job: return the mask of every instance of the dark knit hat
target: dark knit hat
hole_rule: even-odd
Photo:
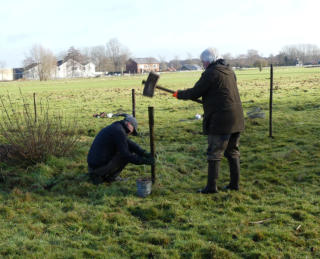
[[[138,127],[138,123],[136,119],[132,116],[131,115],[127,115],[124,120],[126,122],[132,123],[131,124],[134,128],[133,135],[136,136],[138,135],[137,131]]]

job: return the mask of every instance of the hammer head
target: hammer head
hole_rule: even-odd
[[[153,72],[150,72],[146,81],[142,81],[142,82],[145,86],[144,87],[143,94],[144,96],[153,97],[156,86],[156,84],[159,78],[159,75]]]

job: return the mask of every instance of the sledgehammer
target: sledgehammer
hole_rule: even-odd
[[[156,88],[165,91],[169,93],[175,93],[175,91],[165,88],[156,84],[159,78],[159,75],[153,72],[150,72],[146,81],[144,80],[143,79],[142,84],[144,84],[144,88],[143,93],[144,96],[153,97],[155,89]],[[191,101],[194,101],[202,104],[202,101],[197,99],[195,99]]]

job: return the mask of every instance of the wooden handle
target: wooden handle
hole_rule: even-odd
[[[168,89],[158,85],[156,85],[156,89],[157,88],[164,91],[171,93],[175,93],[175,91]],[[201,100],[197,99],[189,99],[191,100],[201,104],[203,103]]]
[[[174,93],[175,91],[168,89],[158,85],[156,85],[156,89],[157,88],[164,91],[171,93]]]

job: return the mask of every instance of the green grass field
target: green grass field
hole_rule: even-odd
[[[9,96],[18,104],[22,101],[19,88],[31,104],[34,92],[38,102],[45,99],[50,101],[50,109],[61,112],[69,119],[76,119],[81,137],[77,150],[71,157],[50,157],[46,162],[26,167],[0,162],[0,257],[11,258],[320,258],[320,122],[320,68],[274,68],[273,139],[268,137],[269,95],[269,69],[260,72],[256,69],[237,71],[238,83],[245,114],[255,107],[260,107],[266,114],[266,119],[246,119],[246,129],[241,138],[241,183],[239,192],[222,191],[214,195],[199,195],[195,191],[206,184],[207,168],[206,155],[207,141],[202,132],[201,120],[194,120],[195,114],[202,114],[202,107],[194,102],[177,100],[167,93],[156,90],[154,99],[143,97],[141,82],[147,75],[140,76],[36,82],[30,81],[0,82],[0,95]],[[129,180],[96,186],[86,181],[83,176],[86,172],[86,155],[95,135],[99,130],[117,119],[113,118],[94,118],[92,114],[102,112],[113,113],[122,112],[131,113],[131,90],[136,88],[136,116],[139,122],[141,136],[131,138],[145,148],[149,150],[148,106],[155,106],[155,141],[157,156],[156,170],[157,180],[152,189],[152,194],[145,199],[136,196],[136,178],[150,176],[150,167],[130,165],[120,174]],[[161,74],[159,84],[174,90],[192,87],[200,76],[199,72]],[[220,188],[227,184],[229,177],[227,161],[223,160],[218,184]],[[43,187],[54,180],[58,181],[49,191]]]

